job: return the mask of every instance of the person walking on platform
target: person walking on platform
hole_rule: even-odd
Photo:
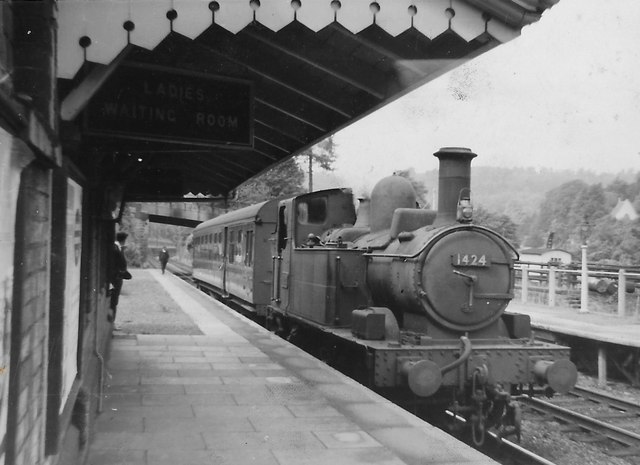
[[[127,269],[127,262],[124,254],[125,242],[128,234],[124,232],[118,232],[116,235],[116,240],[112,247],[111,254],[109,258],[109,280],[111,285],[110,296],[110,308],[107,316],[108,322],[113,322],[115,319],[118,302],[124,279],[131,279],[131,275]]]
[[[161,265],[162,273],[163,275],[165,272],[166,266],[169,260],[169,254],[166,248],[164,247],[160,250],[159,256],[159,260]]]

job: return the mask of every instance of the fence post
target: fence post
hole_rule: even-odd
[[[587,256],[587,245],[582,244],[581,249],[582,253],[581,274],[581,301],[579,313],[588,313],[588,279]]]
[[[624,317],[626,312],[626,275],[624,269],[620,269],[618,279],[618,316]]]
[[[556,268],[550,265],[548,273],[548,307],[555,307],[556,303]]]
[[[527,303],[528,297],[528,267],[522,266],[521,269],[521,299],[522,303]]]
[[[602,388],[606,387],[607,381],[607,354],[606,349],[603,345],[598,348],[598,356],[597,354],[598,360],[598,387]]]

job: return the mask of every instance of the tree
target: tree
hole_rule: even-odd
[[[618,178],[617,178],[607,186],[606,191],[612,192],[616,197],[622,200],[628,199],[632,196],[630,194],[632,190],[633,185],[626,182]]]
[[[247,182],[238,189],[236,197],[230,204],[230,209],[235,209],[261,202],[271,199],[296,194],[303,193],[303,188],[304,174],[294,158],[289,159],[273,167]]]
[[[519,248],[519,240],[517,234],[518,227],[511,219],[509,216],[502,214],[495,214],[481,207],[474,207],[474,224],[486,227],[504,236],[515,248]]]
[[[640,221],[614,221],[607,216],[600,219],[594,226],[589,239],[588,255],[589,261],[608,264],[625,265],[635,265],[640,262]]]
[[[570,251],[578,251],[581,243],[580,227],[585,219],[592,225],[600,218],[607,214],[605,193],[601,184],[590,185],[580,180],[575,180],[563,184],[558,187],[547,192],[541,204],[531,234],[536,237],[546,237],[552,230],[555,234],[555,239],[558,247],[565,248]]]
[[[528,233],[544,237],[551,231],[555,232],[556,246],[578,255],[582,241],[581,232],[585,219],[589,226],[588,239],[588,261],[597,263],[621,265],[634,265],[640,261],[640,221],[615,220],[609,215],[613,206],[612,197],[626,197],[632,199],[637,197],[637,182],[628,183],[615,178],[606,188],[599,183],[589,184],[582,181],[571,181],[547,192],[535,220],[535,227]]]
[[[332,135],[312,147],[303,152],[297,157],[307,163],[308,169],[308,191],[313,192],[313,168],[314,164],[325,170],[331,171],[334,169],[333,165],[336,159],[336,153],[335,155],[336,146]]]

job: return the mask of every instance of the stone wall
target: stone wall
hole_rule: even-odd
[[[49,264],[51,225],[51,175],[49,170],[43,168],[34,162],[22,172],[17,204],[14,267],[14,285],[11,328],[11,351],[8,416],[7,449],[8,463],[14,465],[31,465],[44,463],[44,439],[46,418],[49,302]]]

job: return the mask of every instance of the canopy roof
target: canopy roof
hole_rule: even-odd
[[[252,177],[302,151],[401,96],[474,57],[519,35],[521,27],[539,19],[542,12],[558,0],[341,0],[221,0],[217,1],[181,0],[78,1],[62,0],[59,4],[58,66],[65,151],[85,173],[93,173],[108,183],[123,183],[127,200],[176,199],[188,193],[224,196]],[[124,79],[146,79],[156,71],[168,74],[181,82],[214,78],[219,89],[225,88],[242,107],[246,102],[248,126],[238,141],[192,137],[197,128],[183,128],[185,134],[127,134],[125,129],[102,131],[100,114],[108,86],[112,95]],[[196,109],[199,124],[223,125],[224,121]],[[117,107],[122,116],[130,118],[133,107]],[[185,84],[180,92],[191,92]]]

